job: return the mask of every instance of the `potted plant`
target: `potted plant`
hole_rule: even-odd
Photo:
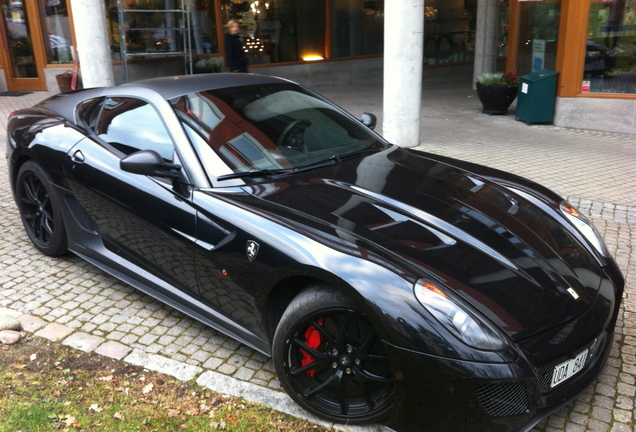
[[[477,93],[483,107],[482,112],[491,115],[506,115],[509,107],[517,96],[518,86],[518,78],[513,74],[504,74],[499,71],[494,73],[485,73],[478,76],[476,83]]]
[[[222,67],[220,62],[215,60],[211,58],[202,58],[197,61],[193,66],[193,74],[208,73],[216,73],[221,72]]]

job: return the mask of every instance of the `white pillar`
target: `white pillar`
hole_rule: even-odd
[[[106,8],[103,0],[71,0],[72,12],[82,79],[84,88],[110,86],[115,84],[113,72],[111,54],[109,44],[109,36],[106,24]]]
[[[499,19],[500,0],[478,0],[476,23],[475,56],[473,78],[473,88],[475,88],[475,82],[478,76],[484,73],[496,72],[497,63],[497,54]]]
[[[424,0],[387,0],[385,4],[384,27],[384,48],[383,135],[388,141],[403,147],[413,147],[419,145],[423,53],[424,17]]]

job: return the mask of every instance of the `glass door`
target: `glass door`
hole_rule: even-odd
[[[43,69],[41,35],[37,13],[37,8],[34,0],[0,0],[2,11],[2,19],[0,24],[4,46],[5,57],[3,63],[8,89],[12,91],[29,91],[46,90],[46,84]]]
[[[547,69],[556,70],[556,50],[558,42],[558,33],[560,21],[561,0],[519,0],[517,62],[516,66],[517,74],[521,76],[540,69]]]

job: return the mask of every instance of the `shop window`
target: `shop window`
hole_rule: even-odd
[[[537,1],[519,0],[519,39],[517,65],[517,74],[522,75],[538,70],[545,69],[555,70],[556,66],[556,55],[561,5],[561,0],[541,0]]]
[[[340,57],[382,54],[384,42],[384,0],[331,0],[332,19],[332,57]]]
[[[509,11],[510,9],[510,0],[501,0],[500,4],[499,17],[498,40],[498,46],[497,55],[500,59],[507,56],[508,42],[508,36],[510,17]]]
[[[636,0],[590,0],[591,4],[587,38],[582,89],[583,93],[636,93]]]
[[[429,0],[425,2],[424,51],[425,63],[429,65],[472,61],[474,57],[477,0]]]
[[[214,54],[219,53],[219,49],[217,41],[215,9],[213,0],[193,0],[192,25],[192,53],[196,55],[207,54]]]
[[[325,0],[255,0],[251,2],[238,0],[223,0],[222,5],[222,18],[226,24],[231,18],[239,22],[245,50],[249,64],[261,64],[305,60],[324,59],[325,4]]]
[[[7,66],[13,66],[12,75],[19,78],[37,78],[38,74],[28,22],[29,18],[22,2],[11,2],[8,0],[2,0],[2,17],[11,60]]]
[[[67,0],[43,0],[38,2],[39,15],[42,28],[43,44],[48,64],[65,64],[73,62],[73,49],[69,21]]]
[[[127,53],[135,54],[166,55],[181,54],[186,50],[188,25],[190,26],[190,48],[194,55],[219,53],[216,35],[214,0],[192,0],[190,17],[184,11],[188,10],[183,3],[189,0],[121,0],[121,9],[126,13],[120,13],[117,0],[107,0],[107,18],[113,58],[118,61],[121,50],[121,43],[120,26],[123,26]]]

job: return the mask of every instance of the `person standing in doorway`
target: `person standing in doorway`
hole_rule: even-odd
[[[225,58],[227,69],[228,67],[229,72],[241,72],[245,73],[248,72],[247,67],[247,59],[244,50],[242,41],[239,34],[239,23],[234,20],[229,20],[226,26],[228,30],[224,37]]]

